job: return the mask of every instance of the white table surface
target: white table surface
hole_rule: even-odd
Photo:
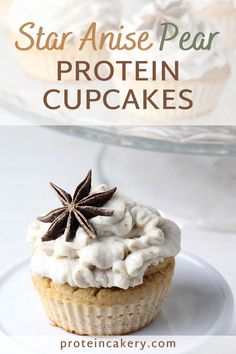
[[[1,226],[0,270],[22,257],[31,254],[25,240],[27,224],[41,212],[54,206],[55,197],[48,187],[48,181],[52,180],[70,191],[77,183],[80,178],[91,168],[95,169],[95,162],[100,145],[58,133],[44,128],[30,127],[0,127],[0,162],[1,170],[0,174],[1,200],[0,220]],[[228,282],[234,295],[236,293],[236,259],[235,255],[236,243],[236,235],[232,233],[205,232],[194,229],[183,230],[182,245],[183,249],[204,259],[218,270]],[[236,318],[231,329],[231,334],[236,335]]]

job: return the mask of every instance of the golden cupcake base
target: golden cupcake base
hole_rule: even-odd
[[[67,284],[61,285],[57,285],[47,278],[39,278],[33,277],[34,284],[39,293],[44,306],[49,318],[53,324],[67,331],[82,335],[120,335],[136,331],[144,327],[155,319],[160,311],[161,306],[169,288],[174,270],[175,263],[174,258],[169,258],[157,266],[153,266],[149,267],[144,277],[144,281],[141,285],[125,290],[117,288],[73,288]]]

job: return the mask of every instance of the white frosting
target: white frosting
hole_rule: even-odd
[[[167,257],[176,256],[180,249],[180,231],[177,225],[173,222],[160,216],[156,210],[126,199],[117,193],[112,198],[104,207],[114,211],[114,215],[110,217],[99,216],[90,220],[97,232],[97,239],[93,240],[89,238],[82,228],[78,228],[74,242],[66,242],[64,235],[54,241],[42,242],[41,239],[50,225],[35,220],[28,228],[28,241],[32,247],[32,255],[31,268],[33,276],[50,278],[57,284],[63,284],[67,283],[74,287],[88,288],[87,287],[105,288],[116,287],[125,289],[139,285],[143,282],[143,276],[147,268],[151,265],[157,265]],[[106,190],[107,186],[101,185],[92,192],[98,192]]]
[[[192,37],[199,32],[203,32],[207,36],[212,32],[218,31],[211,23],[200,16],[196,16],[185,6],[181,11],[179,5],[173,10],[174,4],[173,0],[167,0],[161,1],[157,0],[142,7],[139,12],[134,15],[130,22],[125,21],[125,32],[130,32],[137,31],[137,39],[142,31],[148,31],[150,38],[149,43],[155,43],[151,49],[144,51],[137,49],[129,51],[112,51],[113,61],[131,60],[134,62],[138,60],[148,61],[150,64],[147,69],[147,74],[152,78],[152,67],[151,62],[156,61],[160,63],[163,61],[173,65],[175,61],[179,61],[180,71],[180,80],[198,79],[211,70],[223,67],[226,63],[226,59],[223,53],[222,44],[219,34],[214,43],[211,50],[202,50],[198,51],[193,49],[187,50],[180,49],[179,43],[180,35],[185,32],[188,31],[192,34]],[[168,22],[175,23],[179,28],[180,34],[176,39],[166,42],[163,51],[159,50],[162,31],[161,23]],[[157,75],[160,76],[161,72],[161,65],[157,65]],[[134,70],[131,64],[128,68],[133,74]],[[191,45],[192,41],[186,44]],[[186,3],[183,0],[183,5]],[[172,3],[173,7],[170,6]]]
[[[79,36],[92,22],[96,21],[98,28],[117,23],[117,17],[120,13],[118,0],[112,6],[108,0],[49,0],[45,1],[39,0],[13,0],[11,6],[9,17],[9,24],[12,29],[17,32],[20,26],[25,23],[31,21],[35,22],[37,26],[43,26],[48,31],[55,31],[59,33],[64,32],[71,31]]]
[[[204,9],[209,6],[221,3],[224,3],[233,4],[231,5],[236,6],[236,1],[234,0],[185,0],[196,9],[200,10]],[[173,1],[175,0],[171,0]]]

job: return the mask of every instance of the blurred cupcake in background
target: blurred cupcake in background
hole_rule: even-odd
[[[78,51],[79,40],[84,33],[88,30],[89,26],[92,22],[96,22],[98,32],[113,29],[119,21],[120,7],[118,1],[114,4],[106,0],[49,0],[45,1],[37,0],[12,0],[8,21],[8,27],[10,35],[13,41],[19,40],[22,44],[22,34],[19,38],[19,29],[22,24],[29,22],[35,22],[34,35],[39,27],[43,26],[45,33],[56,32],[61,36],[63,32],[73,32],[73,36],[68,37],[64,50],[38,50],[34,48],[24,51],[16,51],[22,67],[32,78],[49,81],[57,81],[57,61],[61,61],[65,60],[73,63],[77,60],[89,62],[91,66],[98,61],[106,59],[108,54],[106,50],[93,51],[92,45],[87,45],[83,50]],[[73,81],[75,77],[74,70],[66,75],[65,81]],[[30,40],[26,38],[28,45]]]
[[[230,73],[230,69],[227,63],[219,40],[216,41],[211,50],[182,50],[179,46],[179,35],[176,39],[166,42],[162,51],[159,50],[161,38],[163,33],[163,28],[162,24],[167,22],[176,24],[178,26],[180,35],[188,30],[193,35],[199,32],[207,33],[216,32],[215,28],[201,16],[197,16],[190,9],[185,1],[161,0],[156,0],[142,7],[125,26],[127,32],[133,31],[137,31],[137,38],[143,30],[148,32],[150,37],[150,42],[154,43],[153,47],[146,51],[135,50],[129,51],[121,51],[113,53],[113,61],[122,60],[130,60],[135,61],[139,60],[146,61],[150,63],[154,61],[158,63],[165,61],[173,68],[175,61],[179,61],[179,80],[177,81],[171,77],[161,81],[161,64],[157,65],[156,74],[156,80],[153,80],[153,76],[152,65],[149,65],[145,76],[149,75],[147,81],[137,81],[134,76],[135,68],[130,65],[127,70],[129,70],[126,80],[122,80],[121,70],[116,69],[116,75],[117,85],[121,92],[123,101],[128,90],[132,88],[139,102],[143,103],[143,90],[147,90],[150,94],[154,90],[158,89],[159,94],[156,101],[158,109],[150,105],[144,109],[135,107],[135,105],[127,105],[127,108],[134,113],[146,118],[157,119],[176,119],[197,117],[205,115],[213,110],[217,105]],[[184,104],[179,94],[182,89],[192,91],[191,97],[193,102],[193,108],[184,110],[178,107]],[[172,102],[175,103],[175,109],[163,109],[163,96],[160,92],[168,89],[176,91],[172,94]]]
[[[214,23],[216,27],[221,33],[222,37],[224,41],[224,45],[226,50],[234,50],[236,47],[236,0],[187,0],[192,7],[194,11],[198,11],[199,12]]]
[[[8,15],[9,9],[11,2],[11,0],[0,0],[0,22],[4,27],[5,25],[6,19]]]

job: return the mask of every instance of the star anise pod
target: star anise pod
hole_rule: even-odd
[[[90,238],[95,239],[96,237],[96,231],[88,220],[98,216],[111,216],[115,212],[101,208],[105,204],[111,199],[117,188],[115,188],[105,191],[89,195],[91,188],[91,180],[92,172],[90,170],[86,178],[79,184],[74,193],[73,197],[69,194],[51,182],[50,184],[56,193],[63,206],[51,211],[46,215],[38,218],[39,221],[46,223],[52,223],[45,235],[43,236],[42,241],[48,241],[55,240],[64,234],[67,242],[70,242],[74,240],[77,231],[79,227],[83,228]]]
[[[153,12],[149,14],[150,5],[145,8],[149,11],[139,16],[139,20],[141,23],[138,28],[139,30],[150,29],[155,28],[155,32],[161,37],[163,29],[160,25],[166,22],[170,22],[174,23],[179,26],[183,25],[181,19],[183,15],[184,15],[188,8],[185,4],[183,4],[181,0],[176,0],[169,4],[164,4],[156,2],[152,4],[153,8]]]

